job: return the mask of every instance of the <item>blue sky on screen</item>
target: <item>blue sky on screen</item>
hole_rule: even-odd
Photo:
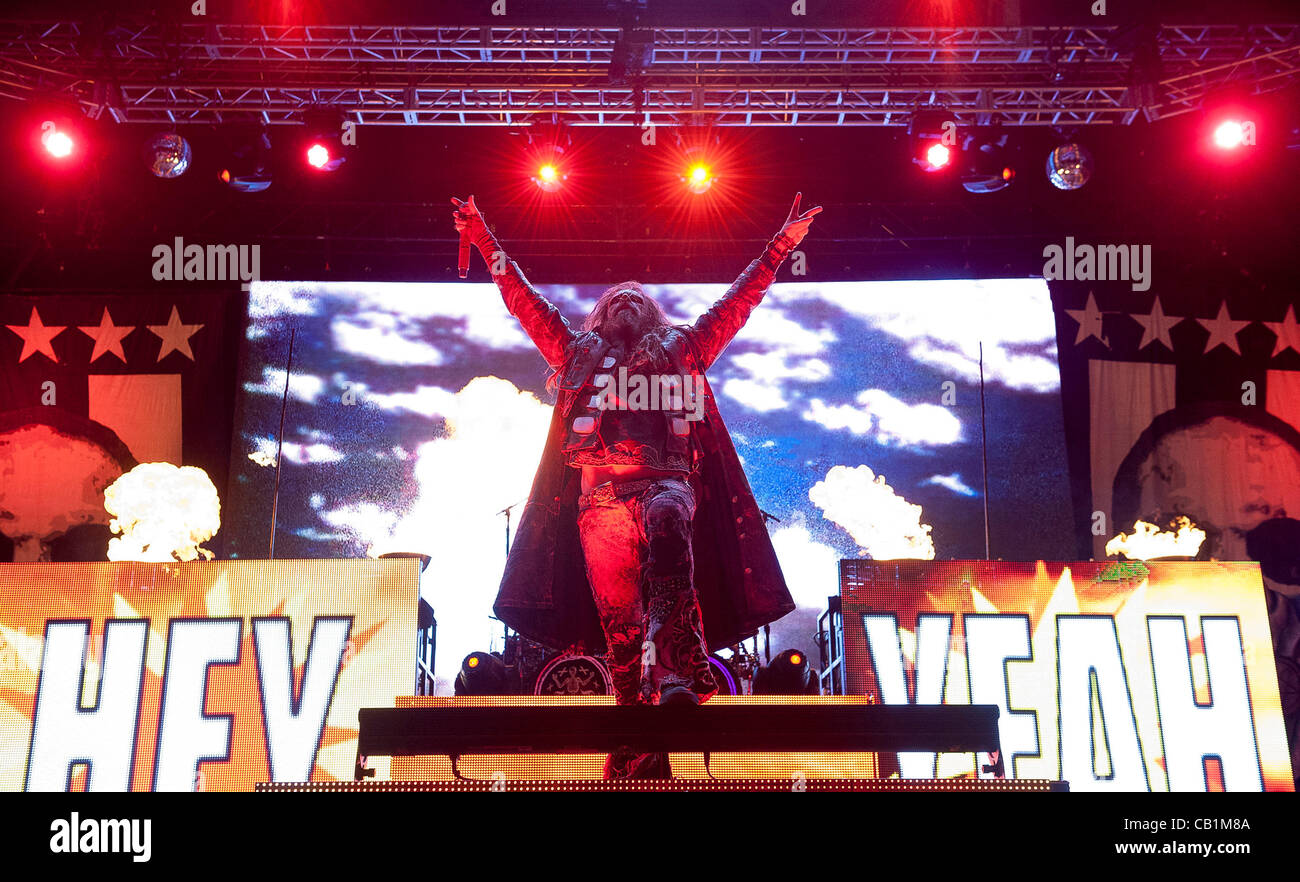
[[[1047,287],[1041,279],[776,284],[708,375],[760,507],[777,518],[768,527],[799,610],[773,627],[773,652],[791,645],[812,652],[816,613],[837,590],[837,561],[844,557],[983,558],[984,535],[979,393],[979,346],[983,341],[989,440],[989,495],[995,558],[1069,557],[1072,547],[1053,317]],[[488,618],[505,555],[505,508],[525,499],[543,446],[550,410],[543,362],[491,284],[333,283],[257,282],[252,287],[226,540],[228,552],[243,557],[265,557],[275,446],[290,328],[297,333],[283,453],[277,557],[351,557],[391,550],[420,551],[433,556],[422,590],[439,618],[437,671],[450,675],[470,650],[500,647],[500,625]],[[724,285],[647,285],[675,322],[693,322],[725,289]],[[546,286],[543,291],[576,326],[595,302],[601,286]]]

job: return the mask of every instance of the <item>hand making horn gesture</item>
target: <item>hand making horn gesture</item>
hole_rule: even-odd
[[[800,214],[800,208],[802,193],[798,192],[796,196],[787,218],[780,233],[791,239],[797,246],[803,239],[807,233],[814,217],[823,210],[821,206],[817,206]]]
[[[456,209],[453,214],[454,226],[458,232],[463,232],[468,228],[472,239],[484,222],[476,205],[473,194],[466,202],[452,196],[451,203]]]

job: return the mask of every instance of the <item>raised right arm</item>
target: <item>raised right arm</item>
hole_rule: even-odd
[[[493,279],[500,291],[508,311],[519,320],[521,325],[551,367],[557,368],[564,363],[566,350],[576,336],[557,308],[531,286],[516,263],[507,256],[496,239],[486,225],[471,196],[467,202],[452,198],[451,202],[457,208],[454,217],[457,230],[468,229],[471,239],[481,254]]]

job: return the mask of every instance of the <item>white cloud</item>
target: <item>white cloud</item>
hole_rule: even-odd
[[[298,465],[324,464],[341,461],[345,457],[344,453],[328,444],[318,442],[305,444],[286,440],[283,444],[281,450],[282,461]],[[263,436],[253,439],[256,450],[249,454],[249,458],[259,465],[274,466],[277,447],[275,439]]]
[[[495,349],[532,349],[532,344],[515,319],[507,310],[496,285],[491,283],[433,283],[423,284],[395,283],[364,283],[339,286],[357,305],[357,309],[418,319],[444,318],[461,320],[463,324],[462,336],[468,341]]]
[[[344,352],[382,364],[438,366],[444,363],[445,358],[438,349],[421,338],[423,333],[417,323],[403,316],[383,312],[367,311],[360,312],[349,318],[335,317],[331,323],[331,333],[335,347]]]
[[[320,377],[295,371],[290,379],[289,394],[291,398],[314,404],[325,388],[325,381]],[[269,395],[279,398],[284,395],[286,370],[263,366],[262,381],[256,384],[248,382],[244,384],[245,391],[255,394]]]
[[[722,386],[723,393],[755,411],[766,412],[788,407],[787,388],[792,382],[817,382],[830,378],[831,367],[822,359],[796,355],[778,348],[770,348],[761,352],[753,351],[741,353],[730,359],[730,365],[747,376],[728,379]]]
[[[1040,278],[1025,279],[817,283],[786,283],[774,285],[767,301],[785,305],[818,301],[830,303],[908,344],[910,357],[946,371],[970,383],[979,381],[979,345],[983,341],[985,381],[1037,392],[1051,392],[1059,388],[1054,316],[1046,283]]]
[[[778,387],[744,379],[728,379],[723,385],[722,391],[726,395],[749,409],[761,412],[769,412],[785,408],[789,404]]]
[[[962,436],[961,422],[950,409],[937,405],[925,403],[910,405],[879,389],[869,389],[857,394],[855,405],[828,405],[819,398],[812,399],[803,414],[804,419],[817,423],[828,429],[837,430],[845,429],[856,435],[873,435],[880,443],[913,446],[941,445],[959,442]]]
[[[731,359],[731,365],[757,379],[792,379],[808,382],[815,382],[827,379],[831,376],[831,369],[828,363],[819,358],[792,359],[789,352],[774,349],[763,352],[747,352],[737,355]]]
[[[439,415],[446,416],[455,410],[456,393],[442,387],[420,385],[415,390],[386,393],[372,392],[365,384],[357,383],[353,385],[356,392],[356,399],[359,405],[372,405],[389,412],[405,411],[428,417]]]
[[[878,560],[913,558],[930,560],[935,557],[935,549],[930,534],[931,526],[921,522],[922,508],[900,496],[887,484],[883,475],[876,476],[867,465],[855,467],[833,466],[825,477],[809,490],[809,499],[823,512],[823,516],[847,530],[867,554]]]
[[[316,315],[318,311],[316,293],[319,285],[312,283],[254,281],[249,286],[249,318],[254,321],[285,314],[303,316]]]
[[[949,475],[934,475],[922,483],[922,485],[934,485],[941,486],[957,494],[964,496],[977,496],[979,492],[964,483],[959,474],[954,473]]]

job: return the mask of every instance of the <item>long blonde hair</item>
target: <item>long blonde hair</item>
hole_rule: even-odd
[[[647,368],[660,373],[668,367],[663,357],[661,345],[664,333],[674,327],[660,304],[648,295],[640,283],[632,280],[608,287],[600,296],[580,327],[582,331],[600,334],[608,318],[608,314],[615,294],[627,290],[634,291],[648,303],[653,315],[653,328],[642,337],[629,357],[628,364],[629,371]],[[559,369],[551,371],[546,382],[546,388],[553,393],[557,390]]]

